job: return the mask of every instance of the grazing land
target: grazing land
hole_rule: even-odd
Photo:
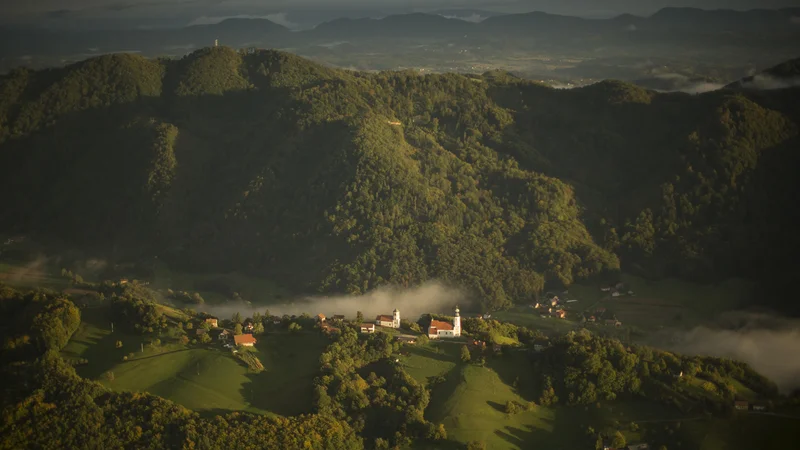
[[[150,337],[125,333],[118,324],[113,334],[101,308],[84,309],[81,325],[61,354],[69,360],[87,359],[88,364],[75,367],[81,376],[98,380],[111,389],[118,391],[149,392],[202,413],[214,414],[227,411],[241,411],[288,416],[311,412],[312,381],[318,370],[318,358],[327,343],[326,339],[315,333],[273,333],[259,337],[259,341],[253,350],[266,369],[258,374],[252,373],[232,356],[231,351],[216,342],[206,345],[184,345],[177,343],[165,343],[155,348],[149,345]],[[184,313],[162,305],[163,310],[177,318]],[[110,382],[104,375],[110,371],[115,378]],[[116,341],[121,341],[122,347],[116,348]]]

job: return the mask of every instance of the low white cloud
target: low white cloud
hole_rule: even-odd
[[[441,16],[450,19],[455,19],[474,23],[478,23],[486,19],[487,17],[478,14],[474,13],[468,16],[446,15]]]
[[[312,316],[321,313],[327,316],[339,314],[353,319],[360,310],[366,319],[371,319],[380,314],[390,315],[394,309],[398,309],[402,317],[415,322],[424,313],[438,313],[451,314],[456,305],[463,307],[469,304],[470,300],[462,290],[436,282],[428,282],[418,287],[405,289],[393,287],[380,288],[362,295],[348,296],[310,297],[300,298],[288,303],[256,307],[246,302],[229,303],[224,305],[206,305],[199,309],[222,318],[230,318],[237,312],[243,315],[250,315],[257,311],[263,314],[267,308],[272,315],[299,315],[306,313]]]
[[[199,17],[190,22],[187,26],[202,25],[207,25],[216,24],[228,19],[265,19],[291,29],[297,28],[299,25],[288,20],[288,14],[282,12],[265,15],[248,15],[244,14],[240,15],[222,16],[205,16]]]

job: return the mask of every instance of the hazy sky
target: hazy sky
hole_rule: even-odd
[[[791,6],[800,6],[800,0],[0,0],[0,14],[7,19],[15,17],[40,17],[52,19],[69,18],[146,18],[181,17],[189,19],[206,16],[263,15],[305,10],[318,8],[333,11],[338,9],[389,10],[428,10],[436,8],[482,8],[508,12],[517,12],[539,10],[556,13],[584,16],[611,15],[627,12],[638,14],[648,14],[664,6],[694,6],[704,8],[724,8],[745,9],[759,7],[769,8]]]

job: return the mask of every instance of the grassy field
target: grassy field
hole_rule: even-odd
[[[110,324],[99,309],[84,310],[81,326],[62,353],[68,359],[86,358],[90,363],[76,368],[81,376],[98,380],[114,390],[148,392],[165,398],[202,413],[212,414],[239,411],[284,415],[292,415],[310,412],[312,404],[312,383],[317,371],[319,356],[328,343],[325,338],[315,333],[275,333],[260,337],[254,350],[267,370],[257,374],[251,372],[233,357],[230,351],[215,343],[204,346],[186,346],[176,343],[163,345],[154,349],[145,344],[143,353],[141,345],[151,338],[123,333],[118,326],[114,332],[110,332]],[[109,371],[114,373],[113,381],[106,380],[102,375]],[[122,341],[123,347],[118,349],[115,345],[117,340]],[[125,362],[124,357],[130,353],[134,355]]]

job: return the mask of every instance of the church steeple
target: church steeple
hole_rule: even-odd
[[[456,306],[455,311],[455,315],[453,319],[453,335],[456,336],[460,336],[461,332],[460,314],[460,310],[458,306]]]

